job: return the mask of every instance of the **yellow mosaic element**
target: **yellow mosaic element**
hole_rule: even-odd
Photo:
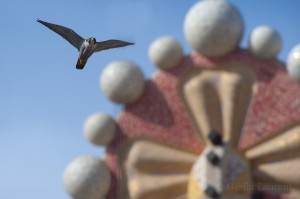
[[[200,189],[200,187],[197,183],[193,176],[192,175],[189,177],[188,190],[188,199],[197,199],[201,198],[205,196],[204,192]]]

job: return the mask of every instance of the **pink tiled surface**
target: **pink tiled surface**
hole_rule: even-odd
[[[220,59],[207,59],[196,53],[184,58],[179,66],[171,71],[156,73],[153,78],[146,83],[146,87],[143,96],[135,103],[125,108],[118,118],[119,132],[107,150],[106,161],[113,175],[113,179],[111,189],[108,195],[107,199],[117,199],[118,181],[117,183],[118,168],[115,153],[116,147],[125,140],[131,137],[144,137],[163,142],[198,153],[203,149],[203,142],[198,138],[194,129],[187,115],[180,98],[178,88],[180,78],[190,67],[215,67],[221,64],[237,60],[253,67],[258,79],[258,90],[252,102],[245,123],[240,144],[242,148],[249,146],[264,137],[275,131],[275,130],[300,119],[300,86],[288,77],[284,65],[276,61],[267,61],[256,58],[244,50],[240,50]],[[270,199],[275,197],[269,197]]]

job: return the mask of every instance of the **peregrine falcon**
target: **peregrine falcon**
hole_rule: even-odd
[[[79,53],[78,62],[77,60],[76,68],[79,69],[83,69],[88,59],[94,52],[98,52],[103,50],[107,50],[112,48],[125,47],[123,46],[133,45],[134,43],[122,41],[120,40],[108,40],[99,42],[98,43],[94,37],[91,37],[87,39],[84,39],[74,31],[73,30],[66,27],[46,22],[39,19],[36,21],[44,25],[61,36],[65,39],[76,48],[78,49]]]

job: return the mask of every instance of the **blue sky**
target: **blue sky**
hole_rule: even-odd
[[[0,192],[0,199],[16,199],[21,198],[40,199],[65,199],[70,198],[64,190],[62,182],[62,174],[67,164],[77,156],[89,154],[101,157],[104,149],[89,144],[82,135],[83,121],[91,114],[97,112],[105,112],[115,117],[122,110],[121,106],[111,103],[101,92],[99,86],[99,77],[104,67],[112,61],[121,60],[130,60],[138,64],[148,78],[157,70],[148,60],[148,47],[155,38],[165,35],[170,35],[176,38],[183,46],[186,55],[192,52],[184,37],[182,29],[183,20],[189,8],[197,1],[193,0],[178,1],[170,0],[112,0],[108,1],[98,0],[75,1],[71,0],[29,0],[25,1],[17,0],[1,1],[0,24],[1,46],[0,61]],[[300,6],[300,0],[280,0],[272,1],[250,0],[246,1],[238,0],[230,0],[243,14],[245,25],[245,31],[241,47],[247,47],[249,32],[257,25],[268,25],[278,30],[283,40],[283,48],[279,56],[280,60],[285,62],[287,55],[291,48],[300,42],[299,10]],[[99,40],[118,39],[134,41],[137,45],[98,53],[91,57],[84,70],[80,71],[75,69],[77,58],[77,50],[57,35],[35,21],[36,18],[66,26],[71,28],[84,37],[93,36]]]

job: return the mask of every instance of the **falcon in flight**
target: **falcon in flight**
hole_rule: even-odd
[[[76,48],[78,49],[79,53],[78,62],[77,60],[76,68],[79,69],[83,69],[89,57],[95,52],[97,52],[114,48],[122,47],[130,45],[133,45],[134,43],[118,40],[108,40],[99,42],[98,43],[94,37],[91,37],[87,39],[84,39],[74,31],[73,30],[66,27],[46,22],[39,19],[37,19],[37,21],[47,27],[61,36],[65,39]]]

